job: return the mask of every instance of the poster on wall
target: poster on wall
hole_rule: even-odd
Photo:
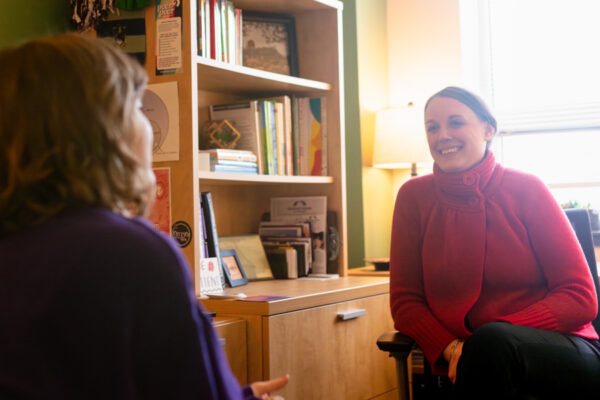
[[[148,119],[151,125],[153,133],[153,162],[168,161],[175,161],[179,160],[179,115],[178,92],[177,82],[166,82],[168,83],[152,84],[148,85],[142,99],[142,111]]]
[[[156,75],[168,75],[182,72],[182,9],[181,0],[156,0],[156,37],[155,41],[156,63]]]
[[[119,10],[119,14],[109,14],[105,21],[96,28],[97,36],[107,42],[121,49],[139,61],[141,65],[145,65],[146,51],[145,20],[145,11],[142,9],[133,11]]]
[[[148,218],[156,228],[164,232],[169,235],[171,235],[171,211],[170,168],[154,168],[153,171],[156,178],[156,188],[155,199],[149,213]]]

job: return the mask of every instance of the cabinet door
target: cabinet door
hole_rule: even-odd
[[[376,340],[381,333],[394,329],[389,307],[389,295],[386,294],[268,317],[263,319],[264,345],[264,377],[274,378],[289,372],[290,380],[286,388],[279,393],[288,400],[299,399],[368,399],[392,390],[397,386],[393,359],[376,347]],[[358,316],[345,320],[340,319],[339,314],[353,312]]]
[[[219,337],[222,342],[223,348],[233,373],[241,385],[247,384],[247,328],[245,320],[237,318],[229,318],[217,317],[214,321],[214,325]]]

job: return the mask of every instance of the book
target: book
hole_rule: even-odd
[[[277,159],[277,175],[286,175],[286,136],[284,126],[284,116],[283,103],[277,101],[273,101],[275,116],[274,122],[275,124],[275,129],[276,141],[277,145],[276,149]]]
[[[211,158],[209,153],[201,152],[198,156],[199,171],[223,172],[257,174],[258,172],[257,162],[230,160],[220,160]]]
[[[300,159],[301,155],[300,144],[299,130],[298,99],[296,96],[291,96],[290,101],[291,99],[291,108],[290,112],[291,116],[291,133],[292,155],[292,175],[300,175]]]
[[[266,255],[272,272],[275,279],[293,279],[298,278],[297,253],[293,247],[283,246],[267,246],[265,249]]]
[[[246,162],[250,163],[257,164],[257,156],[253,152],[245,150],[229,149],[211,149],[207,150],[199,150],[199,154],[208,154],[210,162],[212,162],[219,161],[217,162],[229,161]]]
[[[201,246],[200,250],[202,259],[209,257],[208,247],[208,243],[206,225],[206,220],[205,215],[203,211],[202,196],[200,196],[200,216],[199,220],[201,237]]]
[[[214,172],[240,173],[247,174],[258,174],[258,167],[256,166],[249,167],[245,166],[230,165],[216,164],[211,165],[211,170]]]
[[[299,226],[282,225],[280,226],[265,226],[261,225],[259,228],[259,236],[264,237],[274,236],[287,237],[301,237],[302,233],[302,228]]]
[[[258,101],[259,115],[259,122],[262,144],[263,144],[264,166],[264,174],[271,175],[275,175],[275,169],[273,155],[272,156],[273,150],[272,133],[270,127],[270,117],[269,115],[270,111],[268,101]]]
[[[293,175],[293,164],[292,121],[292,109],[290,96],[285,95],[281,96],[266,99],[275,103],[277,143],[278,173],[280,175]]]
[[[228,57],[229,57],[228,50],[228,30],[227,23],[228,25],[227,13],[228,15],[227,6],[227,0],[219,0],[220,2],[219,12],[220,20],[220,27],[221,49],[221,61],[225,62],[229,62]]]
[[[307,237],[300,238],[280,237],[264,237],[262,240],[263,247],[275,246],[279,247],[283,246],[292,247],[296,249],[298,273],[297,272],[298,277],[306,276],[310,273],[312,266],[312,240]]]
[[[243,56],[242,29],[242,10],[238,8],[234,8],[236,25],[235,29],[236,41],[236,65],[242,65]]]
[[[241,136],[237,143],[236,151],[245,150],[255,155],[259,173],[264,174],[264,149],[263,140],[264,134],[261,128],[260,119],[260,111],[256,100],[218,105],[209,105],[209,112],[211,120],[228,120],[240,134]],[[217,151],[213,152],[218,158],[222,158],[220,154],[232,154],[230,148],[228,152],[222,151]],[[249,160],[245,156],[241,156],[243,161]]]
[[[232,249],[236,251],[241,265],[244,270],[249,281],[272,279],[273,277],[266,257],[264,248],[258,235],[236,235],[232,236],[223,236],[218,239],[222,250]]]
[[[289,228],[287,227],[299,228],[298,233],[295,237],[310,237],[311,231],[310,222],[288,222],[272,221],[268,221],[262,220],[259,224],[259,230],[264,227],[269,228]],[[275,234],[271,236],[279,236]]]
[[[205,46],[204,41],[205,43],[205,27],[204,8],[204,4],[207,0],[198,0],[197,17],[197,52],[198,56],[204,56]]]
[[[310,222],[311,226],[312,252],[312,273],[316,273],[323,274],[327,272],[327,245],[326,241],[327,227],[327,196],[301,196],[299,197],[277,197],[271,198],[271,208],[270,215],[271,221],[290,222]]]
[[[270,162],[272,165],[272,172],[269,173],[272,175],[278,175],[279,173],[278,145],[278,140],[276,124],[276,114],[275,101],[267,100],[265,102],[265,106],[267,110],[266,119],[266,125],[270,141],[269,154],[268,154]]]
[[[218,11],[217,4],[217,0],[206,0],[209,1],[209,15],[210,31],[209,36],[210,50],[209,55],[210,53],[210,58],[217,60],[217,51],[218,53],[217,44],[217,24],[216,26],[218,20],[217,15]]]
[[[236,65],[236,50],[237,46],[236,33],[236,20],[235,9],[234,5],[232,1],[228,0],[227,3],[227,26],[228,48],[228,62]]]
[[[325,98],[312,98],[304,97],[298,99],[299,105],[298,113],[300,138],[301,166],[301,174],[318,176],[327,175],[326,158],[325,154],[327,143],[327,137],[325,121],[326,114],[325,109]]]
[[[204,216],[204,220],[207,234],[207,244],[209,257],[215,257],[218,261],[218,265],[221,266],[221,260],[219,244],[218,232],[216,224],[213,201],[211,192],[201,192],[202,204],[202,212]],[[222,276],[222,282],[224,288],[225,284],[224,276]]]

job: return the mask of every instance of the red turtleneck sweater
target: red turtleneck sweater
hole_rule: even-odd
[[[397,330],[414,338],[438,375],[445,373],[446,366],[439,361],[444,348],[455,338],[466,338],[476,328],[487,322],[498,321],[572,334],[594,339],[599,338],[590,322],[597,313],[597,302],[591,275],[577,239],[565,215],[544,184],[536,177],[498,165],[490,151],[483,161],[471,169],[461,173],[445,173],[435,166],[433,174],[415,178],[405,183],[398,193],[393,218],[390,261],[391,310]]]

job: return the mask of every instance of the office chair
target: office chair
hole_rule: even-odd
[[[394,357],[396,361],[399,396],[399,400],[408,400],[410,391],[408,376],[408,365],[407,361],[411,352],[416,346],[415,341],[411,338],[396,331],[383,333],[377,340],[377,345],[379,349],[390,353],[390,357]],[[589,268],[592,275],[599,304],[600,302],[599,281],[589,214],[586,209],[567,209],[565,212],[575,232],[584,253]],[[425,386],[428,393],[435,389],[426,386],[435,385],[434,378],[430,371],[427,361],[425,359]],[[597,332],[600,332],[600,312],[592,323]]]

